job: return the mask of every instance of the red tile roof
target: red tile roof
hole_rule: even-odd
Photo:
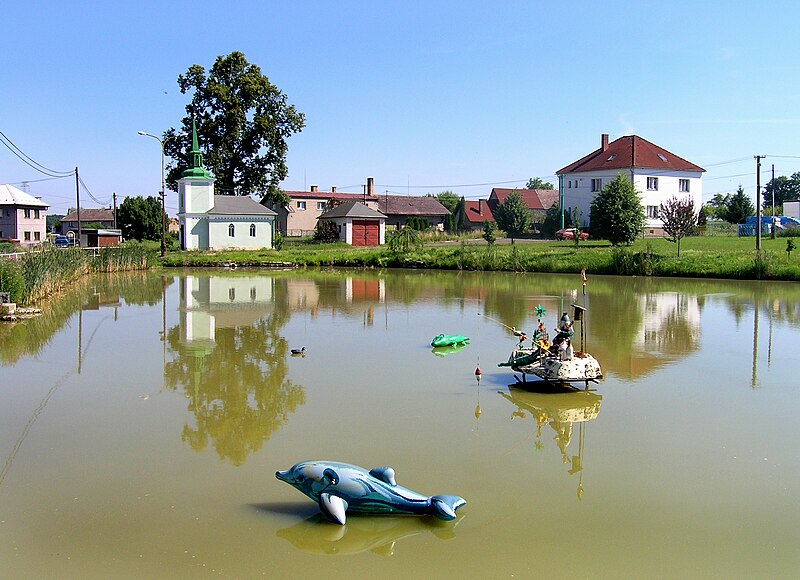
[[[489,198],[493,206],[501,204],[504,202],[510,193],[515,191],[519,193],[528,209],[542,211],[549,209],[558,198],[558,190],[529,189],[521,189],[493,188]]]
[[[557,171],[556,174],[605,170],[620,170],[634,167],[665,170],[705,172],[703,168],[688,161],[636,135],[622,136],[609,144],[605,150],[601,147],[577,161]]]
[[[477,201],[465,201],[465,217],[470,224],[482,224],[487,221],[492,222],[496,221],[489,207],[487,200],[479,200]]]

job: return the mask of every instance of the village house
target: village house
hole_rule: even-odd
[[[397,230],[403,228],[411,217],[421,218],[427,221],[429,226],[443,232],[445,216],[450,215],[450,211],[441,204],[435,197],[423,196],[380,195],[378,209],[386,218],[386,226]]]
[[[471,201],[465,200],[465,213],[460,227],[473,231],[482,229],[485,222],[495,222],[494,216],[490,208],[487,200],[477,200]]]
[[[601,134],[601,147],[557,171],[563,193],[564,209],[577,208],[581,225],[589,225],[590,206],[596,195],[621,172],[632,182],[639,195],[646,214],[645,236],[659,236],[663,234],[663,225],[658,216],[660,205],[674,196],[679,199],[691,198],[697,211],[702,205],[702,174],[704,169],[636,135],[623,136],[610,143],[608,134]]]
[[[373,210],[378,210],[378,199],[372,193],[364,194],[338,192],[334,186],[330,191],[320,191],[317,185],[312,185],[309,191],[287,191],[283,192],[290,198],[287,206],[278,206],[273,204],[272,209],[277,213],[276,228],[286,236],[297,237],[313,235],[317,225],[318,218],[337,204],[349,202],[359,202]],[[368,178],[366,189],[371,192],[374,188],[373,183],[373,178]]]
[[[10,241],[25,246],[40,245],[46,238],[46,216],[49,205],[37,198],[9,184],[0,184],[0,241]]]
[[[183,250],[198,249],[202,250],[231,248],[242,249],[273,248],[274,225],[276,216],[275,212],[247,196],[214,195],[214,180],[211,175],[203,166],[203,155],[198,146],[197,133],[193,122],[192,146],[190,167],[182,172],[182,177],[178,181],[178,218],[180,222],[180,245]]]
[[[559,190],[535,189],[523,189],[493,188],[490,194],[488,202],[492,212],[495,212],[498,206],[504,203],[510,194],[514,192],[518,193],[521,197],[525,205],[531,213],[535,223],[540,223],[544,221],[547,211],[554,205],[558,203]]]
[[[81,208],[80,215],[80,225],[82,230],[89,225],[92,225],[102,229],[111,229],[115,228],[115,220],[113,208]],[[62,218],[61,223],[61,234],[66,235],[70,232],[77,236],[78,230],[78,213],[75,209]]]

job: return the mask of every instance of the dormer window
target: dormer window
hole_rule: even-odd
[[[658,156],[661,160],[665,162],[665,163],[669,161],[667,159],[663,154],[659,153]]]
[[[615,159],[616,158],[616,154],[612,154],[608,157],[607,162],[609,162]]]

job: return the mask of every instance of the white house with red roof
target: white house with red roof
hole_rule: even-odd
[[[563,207],[568,210],[577,206],[582,226],[588,224],[591,203],[599,192],[620,173],[625,174],[640,195],[647,217],[645,235],[661,235],[663,225],[658,216],[659,206],[674,196],[679,199],[691,198],[698,212],[702,203],[702,174],[704,169],[636,135],[623,136],[610,143],[608,134],[601,134],[601,147],[557,171],[563,196]]]
[[[373,210],[378,210],[378,198],[374,195],[372,178],[368,178],[366,193],[361,194],[340,192],[336,191],[336,187],[332,187],[330,191],[320,191],[316,185],[312,185],[309,191],[283,191],[289,197],[289,203],[285,206],[279,206],[273,205],[273,210],[277,213],[276,228],[286,236],[303,236],[312,235],[316,229],[318,217],[338,204],[350,202],[359,202]]]

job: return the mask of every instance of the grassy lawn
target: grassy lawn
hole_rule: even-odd
[[[446,245],[437,240],[407,252],[393,252],[386,246],[365,248],[353,247],[342,243],[330,244],[316,244],[306,240],[288,240],[282,250],[197,252],[172,252],[162,262],[166,267],[227,265],[269,267],[292,265],[300,267],[331,266],[369,267],[405,267],[455,270],[491,270],[566,273],[576,273],[583,269],[594,274],[638,275],[754,279],[800,280],[800,254],[787,255],[787,238],[762,238],[762,253],[755,253],[755,238],[706,236],[685,238],[681,242],[681,256],[677,256],[677,245],[662,238],[638,240],[630,246],[612,247],[608,242],[591,240],[582,242],[528,240],[490,246],[481,241],[457,239]]]

